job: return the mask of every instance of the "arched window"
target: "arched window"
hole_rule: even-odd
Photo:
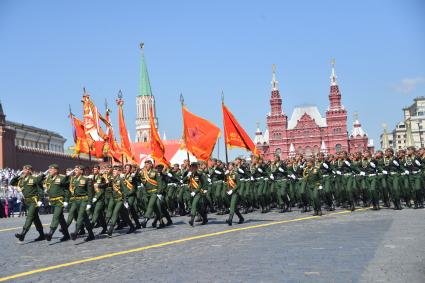
[[[301,154],[303,153],[303,149],[302,146],[299,146],[298,149],[298,153]]]
[[[313,151],[315,156],[316,155],[319,153],[319,147],[316,145],[315,144]]]
[[[281,157],[281,149],[279,148],[277,148],[275,152],[275,155],[279,155],[277,156]]]

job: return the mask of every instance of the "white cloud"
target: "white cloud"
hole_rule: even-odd
[[[417,85],[421,84],[425,82],[425,78],[423,77],[418,77],[414,78],[406,78],[402,79],[399,83],[393,86],[393,89],[397,92],[405,94],[407,94],[415,90],[417,86]]]

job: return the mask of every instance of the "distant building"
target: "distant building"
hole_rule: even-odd
[[[26,164],[31,164],[36,171],[43,171],[47,169],[49,164],[56,163],[61,167],[62,171],[68,167],[72,167],[78,164],[91,165],[99,161],[94,159],[90,162],[87,158],[75,158],[72,156],[64,153],[64,144],[67,140],[59,134],[48,130],[6,120],[6,116],[3,110],[3,107],[0,101],[0,168],[21,168]]]
[[[308,156],[313,156],[320,152],[327,154],[334,154],[341,151],[355,152],[369,149],[373,150],[373,141],[369,141],[368,137],[356,116],[352,131],[348,135],[347,126],[347,111],[341,101],[341,97],[333,62],[332,66],[331,81],[329,99],[330,104],[323,118],[317,107],[312,105],[296,107],[289,119],[282,109],[282,99],[279,92],[278,82],[275,75],[275,66],[273,66],[271,99],[270,100],[271,112],[266,116],[267,120],[267,128],[263,136],[261,129],[258,128],[255,136],[254,141],[258,149],[262,152],[266,159],[270,159],[275,155],[279,155],[282,159],[290,156],[294,156],[299,153]]]
[[[390,147],[396,150],[404,149],[409,146],[415,146],[416,148],[425,147],[425,134],[424,130],[425,124],[425,96],[415,98],[413,103],[411,106],[403,108],[403,120],[396,124],[395,128],[389,132],[386,131],[386,127],[384,127],[384,132],[380,136],[380,140],[381,148],[385,148]]]

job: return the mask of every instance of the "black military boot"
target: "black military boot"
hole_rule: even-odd
[[[39,235],[36,239],[34,239],[35,242],[40,241],[42,241],[46,239],[43,229],[41,228],[39,231],[38,229]]]
[[[126,233],[126,234],[130,234],[136,231],[136,227],[131,223],[130,222],[129,229]]]
[[[354,211],[355,210],[355,206],[354,202],[352,202],[350,208],[351,211]]]
[[[76,232],[72,233],[71,232],[71,236],[70,234],[72,240],[75,241],[77,239],[78,233]]]
[[[82,235],[81,236],[86,234],[84,227],[82,227],[78,233],[78,235]]]
[[[226,223],[230,226],[232,226],[233,215],[229,214],[229,216],[227,220],[226,218]]]
[[[91,241],[95,239],[95,236],[92,230],[93,229],[87,229],[88,231],[88,237],[86,237],[84,241],[86,242]]]
[[[236,215],[237,215],[239,219],[238,224],[240,224],[244,223],[244,219],[240,212],[238,211],[236,211]]]
[[[108,231],[107,232],[108,237],[112,237],[112,234],[114,229],[114,225],[111,224],[109,227]]]
[[[141,224],[141,227],[146,228],[146,226],[149,220],[150,219],[146,217],[146,219],[145,217]]]
[[[48,241],[51,241],[53,235],[56,229],[54,229],[50,228],[50,231],[45,235],[45,239]]]
[[[318,211],[318,216],[322,216],[322,210],[320,208]]]
[[[156,228],[157,227],[157,223],[159,219],[155,216],[154,220],[153,221],[151,226],[153,227],[151,228]]]
[[[166,227],[166,226],[162,219],[160,219],[159,224],[157,228],[157,229],[161,229],[165,227]]]
[[[170,226],[174,223],[173,222],[171,218],[170,215],[167,215],[166,218],[167,221],[166,226]]]
[[[202,219],[201,215],[198,215],[196,218],[195,222],[202,222]]]
[[[68,231],[68,229],[64,229],[66,230],[61,233],[63,233],[63,237],[60,239],[60,243],[61,242],[67,241],[71,239],[70,235]]]
[[[202,221],[201,225],[206,225],[208,223],[208,219],[207,214],[205,211],[201,216],[202,217]]]
[[[195,216],[192,215],[190,221],[189,219],[189,223],[193,228],[194,224]]]
[[[15,234],[15,237],[20,241],[24,241],[26,233],[30,230],[28,229],[23,228],[21,232],[22,233],[19,233]]]

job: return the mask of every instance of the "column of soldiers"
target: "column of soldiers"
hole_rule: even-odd
[[[11,180],[11,185],[16,186],[23,192],[28,208],[28,215],[22,232],[15,235],[22,242],[32,223],[40,234],[36,241],[45,240],[50,241],[60,224],[61,241],[74,240],[80,235],[88,234],[86,241],[95,239],[93,228],[101,228],[100,233],[112,237],[115,230],[121,230],[127,227],[127,233],[132,233],[139,229],[146,228],[150,219],[152,227],[159,229],[173,224],[172,217],[177,215],[189,217],[189,225],[193,226],[198,222],[202,225],[208,224],[208,213],[228,214],[227,224],[232,226],[234,214],[238,217],[238,223],[242,224],[244,219],[243,215],[257,210],[264,214],[274,209],[282,213],[291,211],[296,208],[303,212],[314,211],[314,215],[322,216],[322,208],[333,212],[337,207],[353,210],[360,206],[379,210],[381,206],[401,210],[403,206],[416,209],[424,207],[425,184],[425,149],[410,148],[396,152],[391,149],[376,152],[373,156],[369,151],[349,154],[345,152],[327,156],[321,153],[314,158],[306,158],[300,154],[295,157],[282,160],[276,155],[272,161],[264,161],[261,157],[252,156],[250,162],[241,158],[227,164],[213,158],[208,162],[185,162],[181,165],[175,164],[169,168],[159,165],[155,166],[151,160],[145,161],[142,169],[127,163],[124,167],[110,165],[103,168],[96,166],[90,172],[80,165],[72,169],[67,169],[65,175],[59,174],[60,168],[53,163],[46,172],[33,176],[31,165],[26,165],[20,174]],[[44,194],[48,195],[53,211],[53,216],[48,233],[44,233],[38,212]],[[72,233],[69,232],[74,221],[75,227]],[[66,208],[68,212],[67,218],[63,215]]]

